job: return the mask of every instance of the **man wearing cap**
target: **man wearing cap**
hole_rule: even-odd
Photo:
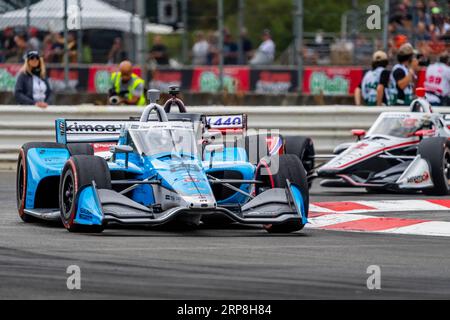
[[[414,84],[417,78],[416,73],[419,69],[419,63],[414,54],[414,49],[410,43],[406,43],[400,47],[397,56],[398,63],[393,68],[390,76],[389,93],[389,105],[409,106],[413,99],[414,91]]]
[[[119,72],[114,72],[111,77],[111,88],[109,92],[110,97],[115,96],[120,100],[118,104],[133,105],[144,106],[146,103],[145,95],[144,80],[142,79],[133,72],[133,66],[131,62],[127,60],[124,61],[119,64]]]
[[[426,73],[424,86],[426,91],[426,97],[429,102],[434,106],[446,106],[450,105],[450,69],[449,64],[450,60],[447,53],[440,56],[438,61],[428,67]]]
[[[365,105],[372,106],[388,105],[386,90],[389,84],[390,72],[386,68],[388,64],[388,58],[386,53],[382,51],[378,51],[373,54],[372,61],[372,70],[370,70],[365,73],[361,83],[355,90],[355,105],[361,105],[362,99]]]
[[[275,44],[272,39],[271,36],[270,30],[266,29],[265,29],[262,36],[263,42],[261,43],[252,59],[250,60],[250,64],[254,65],[269,64],[273,63],[275,55]]]

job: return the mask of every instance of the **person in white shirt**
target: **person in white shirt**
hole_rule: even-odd
[[[263,38],[263,42],[261,43],[252,59],[250,60],[250,64],[253,65],[265,65],[273,63],[275,56],[275,48],[276,48],[275,44],[272,39],[271,36],[270,30],[266,29],[263,33],[262,38]]]
[[[426,91],[426,97],[429,102],[434,106],[446,106],[450,105],[450,71],[449,62],[450,62],[448,54],[444,54],[440,56],[438,61],[427,68],[426,73],[424,86]]]
[[[197,31],[195,35],[196,39],[196,41],[192,48],[192,64],[195,65],[206,65],[207,63],[208,54],[209,50],[209,44],[205,38],[205,37],[202,31]]]
[[[14,95],[18,104],[23,105],[34,105],[43,108],[47,108],[51,95],[51,89],[46,74],[46,70],[44,61],[37,51],[29,51],[26,55],[26,60],[17,78]]]

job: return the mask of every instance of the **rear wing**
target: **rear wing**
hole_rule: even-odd
[[[57,119],[55,122],[56,138],[56,142],[64,144],[71,143],[84,143],[107,142],[117,142],[119,138],[122,129],[126,124],[139,123],[139,121],[118,119],[110,120],[86,120],[78,119],[74,120],[66,119]]]
[[[130,124],[139,124],[139,118],[131,118],[129,119],[107,119],[103,120],[99,119],[57,119],[55,122],[56,138],[56,142],[64,144],[71,143],[90,143],[113,142],[118,142],[122,128]],[[221,131],[222,134],[233,133],[243,133],[247,128],[247,117],[245,114],[233,115],[224,115],[202,116],[194,114],[175,114],[169,114],[169,120],[178,121],[183,120],[195,122],[198,121],[203,122],[208,129]]]

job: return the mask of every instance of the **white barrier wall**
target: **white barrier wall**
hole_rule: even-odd
[[[223,106],[194,107],[188,106],[188,111],[193,113],[216,114],[232,114],[247,113],[249,128],[262,129],[280,129],[282,134],[303,135],[311,137],[314,141],[318,153],[330,153],[337,144],[354,140],[349,131],[355,128],[368,129],[381,111],[406,111],[408,108],[395,108],[340,106],[263,106],[259,107]],[[126,119],[131,116],[139,116],[143,108],[136,107],[92,106],[51,106],[43,110],[36,107],[18,106],[0,106],[0,169],[15,169],[18,148],[24,143],[32,141],[55,141],[55,133],[54,122],[56,118],[77,119]],[[450,114],[450,108],[443,108],[439,110]]]

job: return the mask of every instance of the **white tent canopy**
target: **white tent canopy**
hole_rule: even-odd
[[[141,34],[141,19],[136,15],[124,10],[118,8],[99,0],[68,0],[68,13],[69,17],[68,22],[69,29],[76,29],[77,23],[80,24],[82,29],[97,29],[116,30],[126,32],[131,32],[137,34]],[[30,6],[30,25],[42,30],[46,30],[56,32],[60,32],[64,30],[64,0],[43,0]],[[27,8],[11,11],[0,15],[0,30],[9,27],[27,27]],[[165,34],[173,32],[173,28],[168,26],[155,24],[147,24],[144,32],[153,33]],[[81,15],[78,5],[81,1]]]

